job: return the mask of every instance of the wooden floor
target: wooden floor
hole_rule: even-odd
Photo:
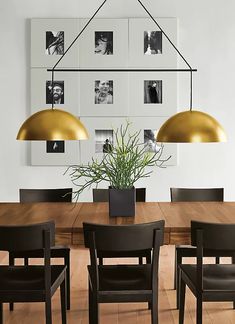
[[[71,299],[71,310],[67,312],[68,324],[88,324],[87,281],[87,277],[86,266],[89,259],[87,250],[83,248],[74,249],[74,247],[71,252],[71,263],[72,268],[71,277],[72,290]],[[173,289],[173,270],[174,250],[174,246],[165,246],[161,249],[160,266],[159,289],[159,324],[169,324],[178,323],[178,312],[175,308],[175,292]],[[102,304],[100,307],[100,324],[151,324],[150,313],[147,309],[147,303],[129,303],[127,304]],[[44,305],[40,303],[27,304],[16,304],[14,312],[9,312],[8,305],[4,305],[4,324],[44,324]],[[231,303],[205,303],[203,313],[203,324],[235,324],[235,311],[233,311]],[[195,299],[191,293],[187,290],[186,302],[185,324],[195,323]],[[53,298],[52,304],[53,312],[53,323],[61,324],[59,296],[58,291]],[[0,258],[1,263],[7,263],[8,259],[7,254],[1,253]],[[226,258],[222,260],[227,263],[230,260]],[[207,262],[213,262],[208,259]]]

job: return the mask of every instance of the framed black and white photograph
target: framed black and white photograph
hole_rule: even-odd
[[[147,30],[149,31],[144,31],[144,53],[146,55],[153,55],[162,54],[162,32],[160,31],[153,31]]]
[[[129,67],[154,68],[152,67],[161,68],[177,68],[177,53],[175,50],[153,21],[149,18],[130,18],[129,21]],[[176,18],[156,18],[158,22],[161,27],[171,39],[176,46],[177,44],[177,22]]]
[[[113,104],[113,80],[96,80],[95,83],[94,94],[94,98],[95,104]]]
[[[46,48],[46,55],[63,55],[64,53],[64,31],[46,31],[46,44],[45,42]]]
[[[94,50],[95,54],[100,55],[113,55],[113,31],[95,31],[95,46]]]
[[[80,67],[85,68],[103,68],[128,67],[128,19],[93,19],[91,24],[89,24],[82,34],[79,40],[80,60]],[[81,29],[87,23],[88,19],[81,19]]]
[[[157,137],[158,130],[146,129],[144,129],[144,139],[145,151],[147,152],[156,153],[160,151],[161,149],[161,145],[158,144],[156,140],[156,135]]]
[[[72,164],[80,164],[80,145],[79,141],[31,141],[31,165],[36,166],[68,166]]]
[[[95,130],[95,153],[108,153],[112,151],[113,141],[113,130],[111,129],[99,129]]]
[[[172,115],[176,113],[177,107],[177,77],[176,73],[151,72],[139,73],[129,74],[129,116],[144,116],[142,117],[150,116],[168,116]]]
[[[31,20],[31,67],[45,67],[52,68],[54,65],[64,53],[80,31],[80,24],[79,19],[71,18],[64,19],[54,18],[35,18]],[[75,44],[69,51],[61,61],[58,65],[58,67],[79,67],[79,44]]]
[[[54,80],[53,85],[52,87],[52,81],[46,81],[46,104],[52,104],[53,101],[55,105],[65,104],[64,103],[64,81],[62,81]]]
[[[50,108],[52,104],[52,100],[54,100],[54,107],[56,108],[63,109],[77,116],[81,115],[79,110],[80,104],[80,96],[79,77],[79,73],[70,73],[56,72],[54,76],[54,89],[52,89],[51,73],[46,71],[46,69],[31,69],[31,112],[33,113],[39,110]]]
[[[46,152],[49,153],[65,153],[65,141],[46,141]]]
[[[145,148],[146,154],[153,154],[156,152],[160,153],[161,143],[156,142],[157,134],[161,126],[168,118],[166,117],[157,117],[153,118],[147,117],[131,117],[128,119],[132,122],[131,126],[134,131],[140,131],[139,138],[140,136],[140,142],[144,144]],[[170,156],[172,157],[163,165],[170,166],[176,166],[178,163],[178,145],[174,143],[163,143],[164,146],[161,157],[166,160]]]
[[[89,72],[91,73],[82,73],[80,80],[80,91],[81,95],[80,99],[81,105],[81,116],[90,116],[88,117],[97,116],[97,117],[104,116],[111,116],[115,117],[124,116],[128,116],[128,98],[129,94],[128,87],[128,75],[125,73]]]
[[[162,80],[144,80],[144,104],[162,104]]]
[[[115,136],[114,131],[116,128],[121,126],[121,124],[125,125],[127,118],[97,117],[81,117],[81,122],[85,125],[87,130],[89,134],[89,139],[84,141],[80,141],[81,149],[81,163],[86,164],[93,158],[99,162],[103,157],[105,153],[106,155],[112,147],[112,145],[115,145]]]

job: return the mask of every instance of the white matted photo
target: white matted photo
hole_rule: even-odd
[[[129,21],[129,67],[150,68],[177,68],[177,53],[170,43],[162,33],[156,24],[149,18],[130,18]],[[159,24],[162,29],[169,37],[173,43],[173,44],[177,45],[177,18],[156,18],[156,20]]]
[[[31,19],[31,67],[53,67],[54,65],[61,57],[80,31],[79,23],[79,19],[69,18],[70,19],[40,18],[35,19]],[[76,42],[66,54],[58,65],[58,67],[79,67],[79,46]]]
[[[158,72],[138,72],[134,73],[129,73],[129,110],[130,116],[169,116],[177,112],[177,77],[176,73],[166,72],[168,73]]]
[[[79,39],[80,61],[80,68],[104,68],[127,67],[128,61],[128,19],[93,19],[91,23],[89,24],[81,35]],[[88,19],[81,19],[81,29],[87,23]]]
[[[38,166],[68,166],[72,164],[80,164],[80,141],[31,141],[31,165]]]
[[[131,127],[132,130],[139,131],[140,129],[140,142],[145,144],[146,154],[154,154],[154,152],[158,152],[161,146],[161,143],[156,142],[156,138],[158,131],[161,126],[167,119],[167,117],[157,117],[153,118],[147,117],[131,117],[128,119],[132,122]],[[167,166],[176,166],[178,163],[178,149],[177,144],[171,143],[163,143],[164,148],[161,157],[166,160],[170,156],[172,157],[164,164]]]
[[[81,105],[80,116],[98,116],[128,116],[128,97],[129,93],[128,88],[128,77],[127,73],[101,72],[96,73],[92,72],[90,73],[82,73],[80,79],[80,91],[81,95],[80,100]]]
[[[111,149],[112,145],[115,145],[115,136],[113,130],[122,125],[125,125],[127,118],[119,118],[105,117],[107,118],[98,117],[94,118],[90,117],[85,117],[80,120],[85,126],[89,134],[89,139],[85,141],[80,141],[81,149],[81,163],[86,164],[91,161],[92,157],[98,161],[102,160],[103,154],[108,153]]]
[[[46,71],[45,69],[38,69],[34,68],[36,69],[31,69],[31,112],[34,113],[40,110],[50,108],[52,105],[52,101],[54,101],[54,107],[60,109],[67,111],[75,115],[79,115],[80,111],[79,110],[80,87],[79,86],[79,73],[54,72],[54,82],[52,87],[51,73]]]

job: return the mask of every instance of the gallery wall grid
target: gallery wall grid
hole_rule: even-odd
[[[128,120],[133,124],[133,129],[140,130],[140,140],[146,142],[147,138],[156,132],[163,122],[177,110],[177,75],[173,72],[85,72],[54,72],[54,83],[52,88],[51,73],[46,70],[53,67],[87,22],[87,18],[32,18],[31,23],[31,112],[34,113],[39,110],[50,108],[54,100],[54,107],[66,110],[79,117],[89,131],[90,137],[87,141],[70,141],[32,142],[31,157],[31,165],[67,165],[83,163],[87,163],[92,156],[98,159],[102,156],[102,141],[112,140],[111,131],[112,127],[116,128]],[[131,18],[127,19],[119,18],[93,19],[78,40],[58,64],[57,68],[76,68],[99,69],[122,68],[165,69],[177,68],[177,54],[162,33],[150,18]],[[161,27],[170,37],[173,43],[177,44],[177,18],[156,18]],[[172,156],[167,165],[176,165],[178,160],[177,144],[169,144],[164,146],[164,154]]]

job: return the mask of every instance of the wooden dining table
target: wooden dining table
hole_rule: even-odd
[[[17,225],[39,223],[54,219],[56,227],[56,244],[83,245],[83,233],[82,226],[83,222],[91,222],[99,224],[108,224],[119,225],[145,223],[163,219],[165,220],[165,227],[164,240],[165,244],[190,244],[190,224],[191,220],[220,223],[235,223],[235,202],[140,202],[136,203],[136,213],[135,217],[109,217],[108,210],[108,203],[97,203],[83,202],[79,203],[0,203],[0,225]]]

